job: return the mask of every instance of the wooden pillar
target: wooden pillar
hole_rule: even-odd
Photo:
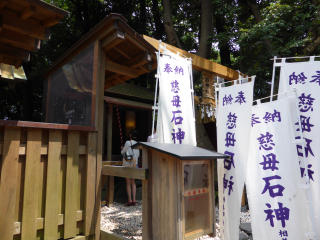
[[[108,120],[107,137],[107,161],[111,161],[112,159],[112,128],[113,110],[113,105],[110,103],[108,103]]]
[[[102,179],[101,180],[102,172],[102,166],[103,144],[103,129],[104,107],[104,99],[103,101],[104,94],[105,72],[105,55],[104,51],[101,46],[101,42],[99,40],[94,43],[94,65],[93,80],[95,83],[95,89],[93,89],[96,93],[95,123],[95,126],[98,132],[97,137],[97,153],[96,176],[95,201],[95,239],[100,239],[100,221],[101,205],[101,201]]]

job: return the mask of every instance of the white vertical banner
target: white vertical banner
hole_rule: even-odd
[[[161,107],[159,111],[161,115],[160,118],[162,123],[163,135],[163,143],[186,144],[196,146],[195,119],[194,119],[192,98],[191,83],[189,71],[191,63],[191,61],[177,56],[172,57],[162,56],[159,61],[160,76],[159,77],[160,87],[159,102]]]
[[[288,99],[284,98],[281,100],[257,105],[253,107],[252,116],[252,125],[246,179],[246,187],[250,210],[253,238],[261,240],[308,239],[305,235],[308,230],[308,216],[309,212],[306,203],[306,190],[301,188],[299,176],[300,172],[298,156],[296,154],[296,149],[295,140]],[[295,103],[295,101],[289,101]]]
[[[253,96],[254,79],[253,81],[243,84],[238,84],[228,87],[219,87],[219,99],[217,119],[217,132],[218,152],[230,155],[230,159],[218,160],[218,173],[219,195],[220,229],[220,237],[225,240],[234,240],[239,238],[240,211],[241,203],[241,199],[243,191],[249,145],[251,125],[251,116]]]
[[[317,239],[320,239],[320,205],[318,202],[320,198],[320,122],[319,124],[320,116],[320,61],[314,61],[314,57],[310,57],[310,62],[288,63],[285,62],[286,59],[282,59],[282,63],[277,63],[277,66],[281,66],[279,89],[279,93],[281,93],[295,89],[297,90],[299,113],[300,116],[297,115],[297,111],[292,111],[292,121],[294,125],[295,138],[297,141],[301,140],[298,122],[298,116],[301,120],[302,134],[305,142],[305,146],[303,150],[302,143],[297,143],[295,153],[299,156],[300,168],[300,177],[302,181],[307,175],[310,178],[311,194],[313,205],[314,222],[316,227],[316,231]],[[307,162],[306,167],[304,164],[302,152],[304,151]],[[290,105],[291,110],[296,109],[295,102]]]

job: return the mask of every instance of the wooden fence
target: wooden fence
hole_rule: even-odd
[[[72,127],[65,125],[20,122],[14,124],[8,124],[9,121],[0,120],[0,240],[32,240],[39,239],[50,240],[74,238],[78,235],[89,236],[83,239],[94,239],[97,221],[100,226],[99,219],[100,198],[98,191],[99,180],[97,180],[97,133],[94,128],[86,127]]]

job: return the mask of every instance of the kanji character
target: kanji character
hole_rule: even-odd
[[[226,94],[224,98],[223,96],[223,106],[230,104],[231,106],[232,102],[233,98],[232,99],[231,93],[227,98]]]
[[[289,85],[292,85],[292,81],[296,81],[295,82],[296,85],[297,83],[298,76],[295,75],[295,72],[294,72],[290,75],[289,76]]]
[[[320,71],[316,71],[317,75],[312,76],[312,78],[315,78],[309,82],[318,82],[320,86]]]
[[[281,117],[280,112],[279,112],[275,110],[274,109],[274,113],[270,114],[272,113],[266,112],[266,113],[264,117],[262,118],[265,119],[265,123],[268,123],[272,121],[273,122],[275,122],[275,118],[278,118],[278,122],[281,122]]]
[[[253,128],[254,123],[255,124],[261,123],[259,120],[258,122],[259,118],[260,117],[255,117],[254,118],[255,114],[252,114],[252,122],[251,123]]]
[[[264,194],[268,189],[270,197],[274,198],[275,197],[279,196],[283,196],[283,191],[286,189],[281,185],[279,184],[271,186],[270,181],[273,180],[277,179],[281,179],[281,177],[277,175],[273,176],[272,176],[264,178],[263,179],[265,182],[265,186],[261,194]],[[278,191],[276,192],[273,190],[278,189]]]
[[[311,97],[311,94],[310,94],[306,96],[305,97],[305,93],[302,93],[301,96],[298,97],[300,101],[299,100],[299,104],[300,112],[308,112],[309,110],[313,111],[313,102],[315,99]]]
[[[235,134],[235,133],[228,132],[227,131],[226,136],[225,140],[226,142],[225,146],[229,147],[230,146],[234,146],[236,139],[234,138]]]
[[[305,79],[306,81],[307,77],[305,77],[304,72],[301,72],[298,76],[298,83],[306,84],[305,83]]]
[[[311,148],[310,143],[313,141],[310,139],[304,138],[306,142],[305,151],[305,156],[308,157],[309,153],[309,151],[311,155],[314,156],[313,152]],[[299,149],[302,149],[302,146],[298,144],[296,145],[297,151],[298,156],[299,156],[303,157],[303,153],[299,152]],[[299,136],[295,137],[295,139],[302,139],[300,138],[302,137]]]
[[[180,91],[179,86],[179,82],[176,80],[175,80],[170,83],[172,87],[171,91],[175,93],[178,93],[179,89]]]
[[[167,72],[169,74],[171,72],[173,72],[172,69],[173,68],[169,66],[171,65],[167,63],[166,62],[164,72]]]
[[[174,144],[176,144],[176,138],[179,142],[179,144],[182,144],[182,140],[183,140],[185,136],[185,132],[180,130],[182,129],[180,128],[178,128],[178,132],[176,133],[175,133],[175,129],[173,129],[173,131],[174,133],[171,133],[173,137],[172,136],[172,140],[174,140]]]
[[[228,118],[227,122],[226,126],[227,124],[228,129],[231,129],[236,128],[236,123],[237,117],[234,112],[234,114],[231,114],[231,111],[227,117]]]
[[[235,98],[238,99],[234,102],[237,103],[238,102],[241,106],[242,103],[246,103],[244,95],[244,92],[241,91],[237,93],[240,94]]]
[[[176,75],[177,74],[179,73],[179,69],[177,65],[174,70]]]
[[[279,208],[280,209],[274,209],[277,221],[281,221],[282,227],[285,228],[286,224],[285,225],[285,220],[289,220],[290,209],[285,207],[283,209],[283,203],[278,202]]]
[[[274,223],[273,218],[274,218],[276,217],[272,214],[273,212],[273,210],[272,209],[268,209],[263,211],[267,214],[267,217],[265,221],[270,220],[270,223],[271,227],[274,227]],[[271,208],[271,205],[267,203],[266,206],[269,208]]]
[[[314,127],[314,125],[310,123],[310,117],[306,117],[302,115],[300,115],[300,119],[301,123],[302,132],[306,131],[307,132],[311,132],[311,127]],[[298,126],[298,129],[297,127],[296,131],[300,131],[299,126],[299,122],[297,122],[294,124]]]
[[[228,170],[231,170],[232,165],[235,169],[235,167],[233,157],[234,157],[234,153],[226,151],[225,150],[224,154],[230,155],[230,159],[224,159],[224,168]]]
[[[260,147],[259,145],[259,149],[260,151],[262,147],[265,150],[272,150],[274,145],[276,144],[274,144],[272,139],[273,135],[268,132],[267,131],[265,135],[261,134],[260,135],[262,136],[256,139],[259,141]]]
[[[182,67],[180,66],[179,70],[179,74],[184,75],[184,71]]]
[[[259,164],[263,166],[263,170],[266,170],[271,169],[272,171],[277,170],[278,170],[278,167],[276,167],[276,164],[279,163],[276,159],[276,155],[272,153],[269,154],[264,156],[263,154],[263,157],[264,161],[260,163]]]
[[[179,107],[181,107],[180,103],[181,101],[180,102],[180,98],[177,94],[177,96],[173,96],[173,100],[170,102],[172,102],[172,106]]]
[[[308,164],[307,168],[308,166],[308,172],[307,170],[308,174],[309,179],[310,179],[314,181],[313,177],[314,171],[311,170],[312,164]],[[301,178],[304,178],[302,177],[306,174],[304,174],[305,170],[305,168],[300,167]],[[299,163],[300,165],[300,162]]]
[[[175,125],[177,125],[182,124],[183,118],[181,117],[176,117],[176,115],[174,114],[181,113],[183,112],[179,110],[177,111],[172,111],[173,115],[173,117],[171,121],[172,123],[174,120]]]
[[[226,174],[225,173],[223,179],[223,192],[224,194],[224,190],[227,188],[228,184],[228,180],[225,178]]]
[[[281,229],[279,233],[280,237],[288,237],[288,234],[286,230],[281,231]]]
[[[230,192],[234,190],[233,189],[234,182],[230,180],[234,179],[233,178],[233,176],[230,177],[228,188],[229,188],[228,196],[229,195],[232,193]]]

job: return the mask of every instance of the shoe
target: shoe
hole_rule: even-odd
[[[133,201],[132,204],[134,206],[136,206],[137,203],[135,202],[137,201]]]
[[[132,206],[133,204],[133,202],[131,201],[129,201],[124,205],[128,206]]]

